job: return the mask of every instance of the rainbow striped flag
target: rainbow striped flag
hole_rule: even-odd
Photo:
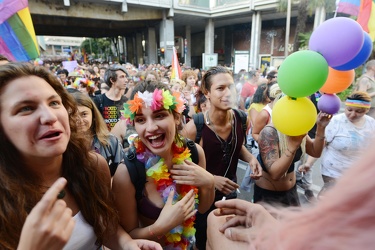
[[[181,79],[182,75],[181,68],[178,60],[176,48],[174,46],[173,49],[172,61],[171,74],[171,80],[174,79]]]
[[[28,0],[0,0],[0,53],[12,61],[27,61],[35,59],[39,56],[39,49],[28,5]]]
[[[360,5],[361,0],[338,0],[340,1],[336,1],[337,5],[337,12],[342,13],[348,14],[354,16],[358,16]]]
[[[357,21],[362,27],[364,31],[368,32],[373,42],[374,40],[375,42],[375,0],[361,0],[361,3],[358,16]]]

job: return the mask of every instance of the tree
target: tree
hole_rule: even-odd
[[[298,5],[297,23],[296,28],[293,47],[293,52],[298,51],[300,47],[300,43],[299,34],[306,33],[306,23],[308,16],[310,16],[315,12],[316,8],[320,7],[324,7],[327,12],[333,12],[336,7],[336,0],[291,0],[293,5]],[[279,11],[285,12],[287,10],[288,0],[280,0],[279,5]]]
[[[101,57],[105,57],[109,54],[110,50],[110,46],[111,42],[110,39],[106,38],[87,38],[89,39],[85,39],[81,44],[81,48],[85,50],[86,52],[87,53],[93,55],[91,54],[97,55]]]

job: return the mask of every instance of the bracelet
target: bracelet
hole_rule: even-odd
[[[325,136],[318,135],[316,132],[315,137],[321,139],[319,140],[324,140],[325,138]]]
[[[151,224],[148,228],[149,234],[154,237],[157,237],[157,239],[160,239],[164,236],[158,236],[154,234],[154,233],[151,229]]]

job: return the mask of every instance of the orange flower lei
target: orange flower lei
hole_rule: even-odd
[[[176,190],[173,200],[173,204],[180,200],[193,188],[195,195],[195,208],[197,208],[199,202],[198,197],[198,188],[190,185],[179,185],[179,194],[177,191],[176,184],[170,176],[169,170],[163,159],[155,155],[145,147],[141,140],[137,137],[134,141],[134,145],[137,153],[137,159],[145,164],[146,171],[146,175],[153,179],[158,191],[165,202],[167,201],[169,194],[172,190]],[[183,224],[176,227],[171,230],[165,236],[165,245],[164,249],[186,250],[192,241],[196,231],[194,227],[195,215],[193,217],[185,221]],[[173,153],[172,164],[182,164],[186,160],[191,160],[190,150],[182,145],[181,144],[173,143],[172,148]]]

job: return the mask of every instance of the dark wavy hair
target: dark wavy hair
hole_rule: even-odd
[[[10,63],[0,67],[0,97],[3,93],[5,87],[15,80],[23,77],[36,76],[46,81],[57,93],[61,97],[63,105],[68,112],[71,131],[71,136],[66,150],[63,154],[62,171],[62,177],[66,178],[68,182],[66,187],[73,196],[85,220],[92,226],[97,238],[96,244],[99,248],[107,234],[115,232],[118,224],[118,217],[114,208],[109,179],[105,170],[98,167],[97,160],[89,150],[90,143],[78,133],[77,126],[78,113],[76,104],[74,99],[64,88],[55,76],[42,67],[26,63]],[[0,222],[1,228],[0,249],[16,249],[18,244],[23,224],[28,214],[31,210],[42,197],[40,178],[37,174],[30,171],[25,167],[19,151],[11,142],[5,133],[2,125],[0,122],[0,191],[2,198],[0,206]],[[24,84],[32,84],[30,81]],[[0,113],[2,108],[0,105]]]
[[[267,98],[269,95],[269,86],[267,86],[271,84],[269,84],[263,83],[258,86],[253,96],[252,103],[265,103],[267,102]]]

